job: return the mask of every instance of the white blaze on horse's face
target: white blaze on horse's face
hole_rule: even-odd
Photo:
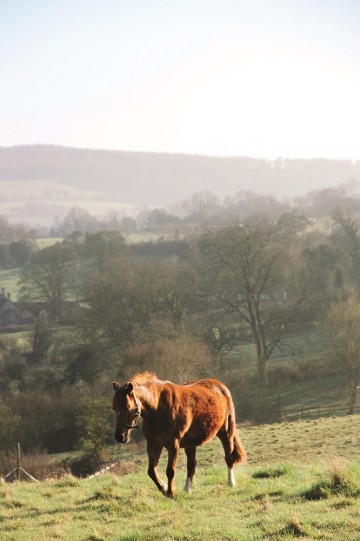
[[[140,415],[140,407],[134,396],[132,383],[127,383],[122,387],[114,381],[113,386],[115,393],[113,400],[113,409],[116,414],[116,427],[114,435],[117,442],[122,443],[128,443],[130,434],[129,433],[130,429],[138,428],[136,424],[137,420]]]

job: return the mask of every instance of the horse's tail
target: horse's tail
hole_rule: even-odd
[[[225,459],[228,466],[232,468],[234,464],[238,464],[246,461],[247,456],[237,431],[235,417],[235,407],[229,390],[222,384],[222,393],[226,396],[228,408],[227,409],[227,416],[224,425],[225,431],[222,435],[222,437],[218,434],[224,446],[225,452]]]
[[[245,461],[246,461],[247,457],[246,453],[235,427],[234,433],[233,436],[233,443],[234,445],[233,450],[231,454],[233,461],[234,464],[241,463]]]
[[[243,446],[237,431],[235,419],[235,412],[233,404],[231,404],[231,412],[228,416],[228,432],[230,441],[233,445],[231,446],[233,447],[231,453],[230,452],[231,462],[234,464],[245,462],[247,458],[246,452]]]

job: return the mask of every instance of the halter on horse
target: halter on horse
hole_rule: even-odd
[[[138,417],[142,416],[142,426],[147,445],[149,463],[148,474],[162,493],[170,497],[174,496],[174,480],[176,464],[180,448],[184,448],[187,456],[187,478],[184,489],[188,492],[192,491],[192,481],[196,465],[196,447],[204,444],[215,436],[219,438],[224,448],[226,461],[228,468],[228,479],[231,486],[236,485],[232,466],[246,460],[246,454],[237,433],[235,422],[235,412],[230,392],[224,384],[214,379],[206,379],[179,385],[166,381],[161,381],[153,374],[145,372],[132,377],[130,381],[122,386],[114,382],[113,408],[116,414],[115,440],[121,443],[128,443],[131,429],[137,428]],[[168,482],[166,487],[158,475],[156,470],[163,447],[168,450],[168,462],[166,472]]]

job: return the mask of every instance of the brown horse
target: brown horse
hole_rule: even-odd
[[[141,415],[143,432],[147,442],[148,464],[148,474],[162,493],[170,497],[174,496],[174,480],[176,464],[180,448],[184,448],[187,456],[187,477],[184,489],[190,493],[192,488],[192,481],[196,465],[196,447],[204,444],[216,436],[221,440],[225,453],[225,460],[228,467],[228,481],[231,486],[236,485],[233,470],[234,464],[242,462],[246,459],[246,454],[236,431],[234,406],[230,392],[224,384],[214,379],[204,379],[179,385],[166,381],[161,381],[153,374],[146,372],[132,377],[129,382],[121,386],[114,381],[113,409],[116,413],[116,422],[115,439],[120,443],[127,443],[129,439],[129,432],[137,426],[137,420]],[[168,450],[168,460],[166,472],[168,483],[167,488],[159,477],[156,470],[163,447]]]

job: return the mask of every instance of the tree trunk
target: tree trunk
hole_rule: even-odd
[[[261,387],[265,387],[268,385],[268,381],[266,367],[266,361],[262,355],[257,361],[259,383]]]

